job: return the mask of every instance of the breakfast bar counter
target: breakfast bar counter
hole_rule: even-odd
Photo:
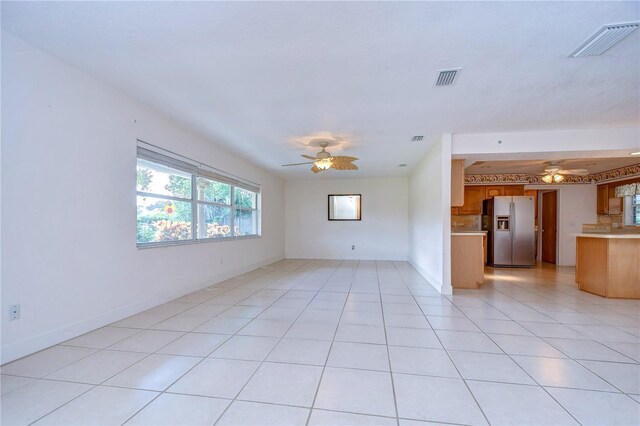
[[[576,235],[576,280],[581,290],[609,298],[640,299],[640,234],[623,233],[611,234],[584,233]]]

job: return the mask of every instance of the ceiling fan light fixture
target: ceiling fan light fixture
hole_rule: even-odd
[[[323,158],[325,159],[320,159],[315,161],[315,165],[318,169],[323,170],[328,170],[332,165],[332,163],[331,158]]]
[[[565,180],[564,176],[559,174],[555,174],[557,175],[553,175],[553,180],[555,183],[559,183]]]
[[[546,183],[551,183],[553,180],[553,176],[551,175],[546,175],[542,177],[542,181]]]

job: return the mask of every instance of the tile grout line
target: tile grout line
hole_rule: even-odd
[[[517,321],[512,319],[511,320],[515,322],[529,331],[536,337],[547,344],[551,345],[555,349],[567,357],[567,359],[571,360],[575,362],[592,373],[599,378],[610,385],[614,388],[619,390],[622,393],[626,393],[604,378],[597,374],[564,351],[560,349],[557,345],[555,345],[544,338],[532,332],[523,325]],[[509,357],[514,362],[541,387],[545,388],[537,382],[532,376],[521,367],[519,363],[512,358],[511,355],[506,353],[506,350],[505,352]],[[485,303],[495,309],[502,314],[510,318],[510,317],[501,310],[482,299],[484,303]],[[593,339],[578,332],[580,334],[588,338],[587,342],[588,341],[598,343],[605,347],[608,347],[600,342]],[[499,347],[499,346],[490,335],[482,330],[485,335],[495,344]],[[561,404],[545,389],[545,392],[550,396],[568,412],[568,410]],[[465,312],[461,311],[464,316],[471,321],[475,323]],[[535,311],[544,315],[545,314],[532,307],[528,306],[531,309]],[[626,357],[625,355],[619,352],[609,348],[610,349],[619,354]],[[577,339],[568,339],[558,338],[561,340],[579,340]],[[564,324],[559,322],[555,322],[555,324]],[[600,362],[608,362],[606,361],[597,361]],[[495,290],[503,294],[505,294],[497,290]],[[507,297],[511,296],[505,295]],[[549,317],[550,319],[554,318]]]
[[[535,383],[540,388],[551,398],[572,418],[578,423],[576,424],[581,424],[575,416],[563,405],[543,386],[531,375],[518,363],[513,359],[511,355],[504,350],[492,339],[490,335],[482,331],[483,334],[495,345],[502,350],[507,357]],[[506,316],[511,318],[499,309],[494,306],[483,300],[486,303],[494,309]],[[469,318],[465,312],[462,312],[468,320],[473,321]],[[545,341],[537,336],[538,339]],[[560,351],[562,353],[566,355],[564,352]],[[568,358],[573,360],[571,357]]]
[[[340,326],[341,321],[344,314],[345,307],[348,301],[350,295],[350,291],[357,275],[357,271],[360,266],[360,261],[358,260],[356,265],[353,269],[353,274],[351,278],[348,291],[347,291],[345,300],[341,311],[337,322],[325,361],[321,371],[320,377],[318,382],[307,418],[305,422],[305,426],[308,426],[315,406],[320,387],[322,384],[322,382],[333,347],[338,330]]]
[[[316,293],[307,303],[304,308],[278,340],[274,346],[260,363],[258,366],[234,397],[232,401],[219,416],[214,423],[215,426],[222,418],[247,385],[266,361],[268,357],[282,340],[293,325],[315,299],[323,286],[322,286],[314,293]],[[328,282],[342,263],[342,260],[339,265],[335,269],[326,279],[324,283]],[[327,263],[327,261],[323,261],[320,265],[316,267],[314,272],[321,269],[323,265]],[[282,299],[288,293],[293,290],[289,288],[278,300]],[[310,273],[306,277],[312,276],[314,273]]]
[[[410,291],[415,303],[417,304],[421,311],[424,317],[430,326],[433,333],[442,347],[447,356],[452,364],[456,370],[460,378],[464,384],[467,390],[473,399],[488,425],[491,425],[491,423],[488,418],[488,417],[474,395],[465,379],[446,348],[442,343],[440,338],[433,328],[428,318],[424,313],[422,306],[419,305],[416,299],[414,293]],[[406,282],[402,276],[401,277],[406,286]]]
[[[395,386],[395,382],[392,369],[388,338],[385,315],[384,314],[384,305],[382,297],[382,290],[380,284],[380,278],[378,270],[378,264],[376,260],[375,264],[376,270],[376,280],[378,288],[379,298],[381,307],[382,321],[383,322],[382,326],[384,331],[385,341],[385,347],[387,355],[387,360],[389,367],[389,374],[391,381],[395,413],[396,413],[396,424],[399,426],[399,415],[397,399]],[[403,280],[403,284],[406,286]]]
[[[72,399],[48,412],[34,421],[30,423],[30,425],[34,424],[42,419],[58,410],[63,407],[67,405],[96,388],[100,386],[107,381],[119,374],[123,371],[129,368],[147,358],[151,355],[155,353],[149,353],[144,357],[138,361],[122,370],[114,374],[99,384],[91,385],[91,387],[84,392],[78,395]],[[135,334],[124,339],[105,348],[99,350],[89,355],[66,366],[52,372],[48,375],[52,374],[62,369],[70,366],[88,357],[89,356],[94,355],[100,352],[108,350],[112,346],[118,343],[136,335],[140,333],[135,333]],[[145,403],[145,407],[158,397],[162,393],[158,393],[158,395],[146,404]],[[125,423],[130,419],[130,418],[125,421]],[[165,303],[171,303],[171,301]],[[169,318],[176,316],[174,315]],[[140,330],[141,332],[145,330]],[[161,320],[161,322],[165,320]],[[206,302],[201,302],[204,303]],[[177,315],[180,313],[176,314]],[[133,314],[136,315],[138,314]],[[168,343],[169,344],[172,342]],[[73,383],[75,382],[70,382]],[[156,392],[158,391],[153,391]]]
[[[134,413],[121,424],[124,425],[159,397],[162,395],[177,382],[203,362],[208,359],[210,355],[214,352],[221,346],[237,334],[245,325],[226,340],[215,348],[206,356],[166,387],[154,398]],[[263,289],[256,289],[256,290],[227,309],[214,317],[215,318],[238,304],[243,301],[261,291]],[[249,280],[248,282],[241,284],[237,287],[231,289],[243,288],[245,287],[241,287],[269,274],[267,270],[265,273],[258,276],[254,279]],[[307,262],[284,275],[286,276],[307,265],[313,262]],[[288,293],[288,290],[275,300],[270,306],[278,301]],[[231,404],[231,402],[220,415],[221,418]],[[252,319],[247,325],[253,321]]]

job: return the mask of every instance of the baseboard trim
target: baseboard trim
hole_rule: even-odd
[[[452,287],[449,285],[443,285],[442,283],[427,272],[421,267],[419,266],[415,260],[409,257],[408,262],[432,287],[440,293],[444,295],[452,295]]]
[[[191,284],[157,294],[141,301],[97,315],[93,317],[51,330],[1,347],[0,363],[4,364],[42,350],[94,330],[162,304],[244,273],[260,268],[284,259],[284,257],[276,257],[252,264],[215,276],[203,283]]]
[[[367,256],[361,257],[327,256],[323,256],[319,257],[318,256],[296,255],[287,255],[286,259],[314,260],[342,260],[365,261],[390,261],[407,262],[409,258],[405,257],[388,257],[384,258],[378,257],[371,257]]]

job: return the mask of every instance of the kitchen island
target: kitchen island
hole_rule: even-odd
[[[581,290],[609,298],[640,299],[640,234],[610,233],[612,234],[585,233],[576,235],[576,280]]]

